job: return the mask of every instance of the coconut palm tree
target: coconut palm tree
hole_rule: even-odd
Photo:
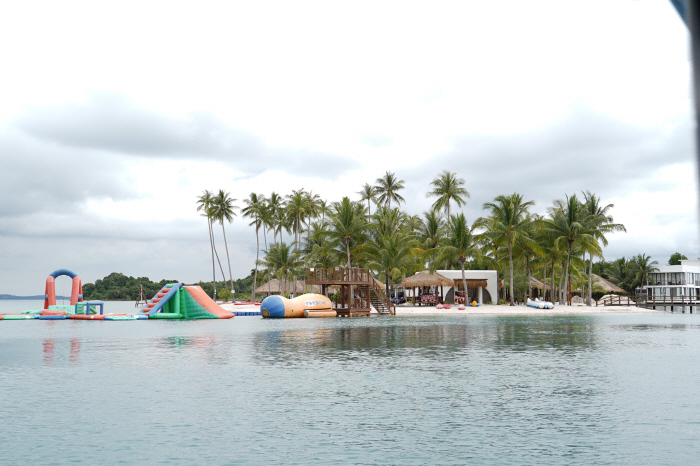
[[[425,197],[437,197],[437,200],[432,204],[432,209],[445,210],[447,214],[448,219],[451,215],[451,202],[453,201],[460,207],[466,204],[464,197],[470,197],[469,192],[464,188],[465,180],[457,177],[456,173],[445,170],[431,182],[433,190],[427,193]]]
[[[626,232],[624,225],[614,223],[613,217],[609,213],[610,209],[614,208],[614,204],[609,204],[603,207],[601,204],[601,199],[589,191],[584,191],[584,210],[587,217],[586,222],[591,230],[591,233],[596,240],[604,246],[608,245],[606,234],[620,231]],[[587,305],[592,305],[592,268],[594,255],[592,250],[588,250],[589,256],[588,281]]]
[[[589,225],[586,221],[587,217],[583,204],[578,199],[574,193],[571,197],[567,195],[565,200],[556,200],[553,207],[548,208],[550,218],[543,220],[543,233],[551,238],[555,243],[566,244],[567,254],[566,265],[563,277],[564,284],[568,283],[572,250],[575,243],[583,250],[594,250],[596,255],[603,254]],[[564,290],[560,288],[560,302],[564,301]]]
[[[500,241],[507,245],[510,271],[510,305],[514,307],[514,289],[513,280],[514,276],[513,263],[513,249],[517,241],[526,244],[533,242],[528,236],[532,220],[528,213],[528,208],[534,205],[534,201],[523,202],[522,195],[514,193],[508,196],[501,195],[496,197],[493,202],[485,203],[483,208],[491,211],[491,218],[483,223],[489,229],[483,234],[495,241]]]
[[[265,207],[265,196],[255,193],[250,193],[249,198],[243,200],[246,207],[241,210],[244,217],[250,218],[254,220],[248,225],[255,226],[256,240],[256,256],[254,278],[252,288],[251,296],[254,296],[257,283],[257,279],[259,256],[260,247],[259,240],[259,231],[262,226],[263,228],[263,215]]]
[[[296,276],[302,264],[298,251],[293,250],[292,247],[283,242],[271,246],[269,250],[265,251],[265,256],[262,262],[266,268],[273,272],[277,277],[277,279],[283,282],[282,293],[287,290],[287,283],[290,276]]]
[[[348,268],[352,268],[351,245],[359,239],[365,232],[367,228],[367,223],[365,219],[363,210],[361,204],[359,209],[348,197],[344,197],[341,201],[333,203],[333,212],[329,220],[328,239],[335,241],[345,249]]]
[[[391,208],[391,201],[394,200],[398,205],[406,200],[397,192],[404,188],[404,180],[398,180],[394,173],[387,171],[383,177],[376,179],[377,186],[375,188],[378,202],[385,204],[386,208]]]
[[[277,232],[280,231],[280,242],[281,240],[281,229],[282,227],[279,222],[280,218],[280,214],[284,209],[284,200],[278,193],[272,192],[267,202],[269,218],[270,218],[270,226],[273,232],[273,238],[275,243],[277,243]]]
[[[224,221],[228,222],[229,224],[233,222],[233,218],[238,215],[234,212],[239,208],[234,203],[236,199],[231,198],[228,193],[223,190],[220,190],[214,200],[213,205],[216,220],[221,224],[224,238],[229,272],[229,277],[231,288],[229,289],[233,290],[233,286],[230,260],[224,224]]]
[[[292,230],[294,234],[294,248],[295,252],[298,252],[301,240],[302,224],[304,220],[311,210],[311,205],[310,205],[307,193],[303,190],[293,190],[291,195],[287,195],[287,201],[285,209],[287,218],[291,224]],[[296,296],[296,286],[297,278],[294,274],[294,283],[293,296]]]
[[[463,288],[466,294],[467,289],[465,271],[465,264],[468,259],[475,258],[480,256],[480,250],[478,246],[474,232],[474,226],[470,227],[463,212],[449,218],[448,234],[446,244],[439,249],[439,253],[437,261],[435,261],[430,269],[432,274],[436,269],[436,264],[445,261],[451,262],[455,260],[459,262],[461,271]]]
[[[637,254],[629,263],[629,269],[632,279],[630,286],[631,290],[649,283],[651,273],[658,272],[659,268],[655,267],[659,263],[656,261],[651,261],[651,258],[645,254]]]
[[[371,202],[376,202],[377,188],[374,186],[372,186],[367,183],[365,183],[360,191],[356,192],[361,196],[361,201],[367,201],[368,213],[368,217],[371,217]]]
[[[205,190],[197,200],[197,212],[203,211],[202,216],[207,218],[208,229],[209,235],[212,260],[213,278],[213,299],[216,299],[216,286],[215,269],[214,246],[214,239],[212,225],[212,217],[210,216],[212,204],[214,199],[212,194],[209,190]]]
[[[217,218],[218,213],[216,205],[212,204],[207,211],[206,215],[212,219],[212,235],[214,242],[214,252],[221,274],[223,278],[223,282],[225,290],[228,291],[228,286],[226,282],[225,272],[221,263],[215,243],[214,232],[213,227],[213,223]]]
[[[420,242],[420,246],[425,252],[425,257],[428,261],[428,267],[432,264],[434,257],[437,255],[438,249],[445,241],[447,231],[444,219],[436,209],[423,213],[424,217],[418,230],[418,237]]]
[[[391,295],[395,279],[405,273],[414,269],[416,262],[416,256],[420,254],[419,243],[412,232],[406,229],[389,236],[383,236],[374,241],[368,242],[363,249],[363,256],[368,259],[367,267],[379,273],[383,273],[386,278],[386,290],[388,295]]]

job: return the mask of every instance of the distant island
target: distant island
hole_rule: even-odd
[[[112,273],[107,276],[92,283],[83,283],[83,294],[85,300],[119,301],[137,301],[142,287],[146,301],[150,299],[167,284],[180,282],[173,279],[154,282],[146,277],[136,278],[119,273]],[[253,279],[252,275],[243,279],[233,280],[234,289],[237,291],[236,298],[249,297]],[[21,296],[9,294],[0,294],[0,300],[43,300],[45,295]],[[201,286],[210,297],[213,293],[213,282],[200,282],[193,284]],[[220,291],[225,289],[223,282],[217,282],[217,296]],[[70,296],[57,296],[57,300],[70,300]]]
[[[45,295],[23,296],[19,296],[8,294],[0,294],[0,300],[43,300],[45,297]],[[57,300],[60,299],[66,299],[70,300],[70,297],[57,296]]]

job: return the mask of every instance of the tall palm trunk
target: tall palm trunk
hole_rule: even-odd
[[[351,262],[351,258],[349,244],[350,240],[345,240],[346,246],[347,259],[348,267],[348,272],[350,275],[352,266]],[[352,285],[350,285],[349,290],[350,294],[349,298],[348,303],[349,308],[352,308],[352,305],[354,301],[353,296],[354,291]],[[387,286],[387,292],[388,290],[388,284]]]
[[[510,306],[514,306],[514,282],[513,284],[514,273],[512,253],[512,243],[509,237],[508,244],[509,255],[510,287],[509,285],[510,291]]]
[[[219,266],[223,279],[224,288],[228,291],[228,288],[226,284],[226,280],[224,271],[218,254],[218,251],[215,245],[215,239],[213,242],[214,252],[217,261],[219,265]],[[212,237],[213,235],[213,224],[212,226]]]
[[[589,253],[590,261],[589,265],[588,280],[588,294],[587,305],[590,306],[592,305],[592,263],[593,257],[592,253]]]
[[[210,242],[210,246],[212,259],[213,279],[213,294],[212,299],[216,300],[216,289],[215,266],[214,249],[213,236],[213,232],[212,227],[211,220],[212,219],[208,218],[208,226]]]
[[[552,261],[551,285],[550,300],[551,298],[553,305],[555,301],[556,303],[555,294],[555,276],[554,278],[555,272],[555,262],[553,259]]]
[[[230,287],[232,294],[233,292],[233,286],[231,270],[229,251],[228,252],[227,241],[224,226],[222,222],[222,229],[225,242],[225,246],[228,264],[229,274]],[[225,280],[225,275],[224,277],[224,282]]]
[[[571,252],[571,243],[569,243],[568,246],[567,256],[566,271],[566,283],[567,291],[566,289],[567,299],[567,305],[569,304],[568,299],[568,293],[570,281],[569,273],[569,269]]]
[[[546,261],[544,265],[543,278],[543,286],[542,290],[543,294],[543,300],[546,301],[547,299],[546,293],[547,289],[547,279],[546,281],[547,273],[547,266]]]
[[[460,259],[460,263],[462,279],[462,283],[465,294],[464,299],[465,299],[464,303],[466,304],[468,301],[466,282],[465,269],[465,265],[466,259],[464,260]]]
[[[259,259],[259,228],[257,224],[257,218],[256,221],[256,258],[255,267],[254,278],[251,295],[251,299],[254,303],[255,299],[255,293],[257,282],[258,263]]]
[[[295,253],[298,249],[299,235],[299,227],[298,216],[295,222],[295,247],[294,249]],[[293,279],[293,284],[292,297],[296,297],[297,285],[297,281],[296,272],[294,272]]]
[[[528,279],[528,299],[531,299],[532,297],[531,275],[530,262],[529,256],[526,256],[527,271]]]
[[[563,305],[563,293],[564,273],[564,265],[565,261],[562,261],[561,265],[561,269],[559,285],[558,289],[559,293],[558,292],[559,297],[559,301],[560,305]]]

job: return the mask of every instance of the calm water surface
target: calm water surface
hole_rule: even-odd
[[[402,318],[264,320],[257,317],[239,317],[226,321],[140,321],[118,322],[46,321],[0,321],[0,464],[133,464],[385,464],[584,465],[697,464],[700,453],[700,403],[699,394],[700,318],[696,315],[636,314],[603,316]]]

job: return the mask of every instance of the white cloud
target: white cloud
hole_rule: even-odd
[[[0,119],[3,170],[0,174],[0,228],[1,292],[33,294],[53,268],[72,267],[88,281],[115,271],[158,278],[205,279],[209,276],[208,241],[193,200],[205,189],[225,189],[241,200],[251,192],[285,194],[302,187],[332,201],[354,193],[389,169],[407,180],[407,210],[419,214],[431,204],[424,196],[431,178],[447,168],[465,177],[472,196],[465,211],[470,219],[482,214],[480,206],[498,194],[520,191],[543,211],[553,199],[588,188],[615,204],[614,217],[628,226],[628,233],[613,236],[607,257],[645,252],[661,257],[672,249],[697,257],[697,194],[694,179],[687,30],[667,0],[540,0],[525,2],[513,0],[496,2],[248,2],[16,2],[4,6],[0,21],[0,41],[4,42]],[[253,266],[254,234],[240,218],[230,229],[233,275],[242,276]]]

